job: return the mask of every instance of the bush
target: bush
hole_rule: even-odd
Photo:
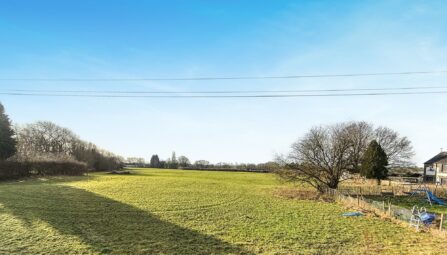
[[[38,162],[34,162],[30,163],[31,173],[44,176],[49,175],[72,175],[70,176],[82,175],[88,171],[87,165],[85,163],[74,161],[40,161]]]
[[[27,162],[16,162],[4,161],[0,161],[0,180],[16,179],[28,177],[31,175],[31,171],[30,164]]]
[[[33,161],[35,162],[27,161],[23,162],[15,161],[0,161],[0,180],[17,179],[22,178],[29,177],[33,175],[45,176],[56,175],[66,175],[75,176],[82,175],[88,171],[88,167],[85,163],[74,161]]]

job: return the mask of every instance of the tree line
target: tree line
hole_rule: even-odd
[[[40,121],[30,124],[13,126],[9,117],[5,112],[4,106],[0,103],[0,160],[4,167],[0,167],[5,176],[7,177],[6,171],[11,175],[27,175],[27,171],[35,172],[43,174],[74,173],[76,167],[81,173],[90,170],[99,171],[117,169],[122,167],[122,158],[112,153],[99,148],[93,144],[82,140],[72,131],[48,121]],[[61,169],[62,164],[67,169],[73,169],[70,171]],[[16,173],[19,171],[25,171],[22,173]],[[20,168],[29,170],[18,170]]]
[[[277,162],[269,162],[257,164],[237,163],[228,163],[220,162],[222,163],[213,164],[206,160],[198,160],[191,162],[189,158],[185,156],[179,156],[177,157],[175,152],[173,152],[170,158],[163,160],[156,154],[152,155],[149,162],[146,162],[144,158],[127,158],[126,163],[128,166],[139,167],[161,168],[164,169],[175,169],[198,170],[211,170],[234,171],[266,172],[271,172],[277,169],[279,165]]]

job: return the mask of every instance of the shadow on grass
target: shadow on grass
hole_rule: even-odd
[[[23,221],[29,223],[37,219],[44,221],[63,234],[77,236],[95,252],[121,254],[251,254],[241,248],[213,237],[174,224],[163,220],[156,216],[134,207],[84,190],[62,185],[56,185],[10,186],[1,186],[0,202],[3,206],[2,211],[12,214]],[[67,251],[67,253],[76,253],[76,251]],[[34,228],[29,231],[36,231]]]

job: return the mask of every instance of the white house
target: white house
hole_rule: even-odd
[[[447,152],[440,152],[440,153],[424,163],[424,181],[429,182],[436,182],[443,185],[447,185]]]

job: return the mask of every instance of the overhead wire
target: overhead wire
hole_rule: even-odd
[[[429,91],[407,92],[379,92],[357,93],[335,93],[325,94],[278,94],[246,95],[129,95],[95,94],[54,94],[32,93],[8,92],[0,92],[0,95],[19,96],[51,97],[68,97],[101,98],[284,98],[307,97],[343,97],[366,96],[378,96],[401,95],[413,95],[436,94],[447,94],[447,90],[440,91]]]
[[[36,81],[57,82],[61,81],[70,82],[113,82],[136,81],[198,81],[221,80],[251,80],[274,79],[289,79],[312,78],[325,78],[348,77],[377,76],[411,75],[436,74],[440,74],[447,73],[447,70],[433,70],[429,71],[415,71],[393,72],[383,72],[361,73],[328,74],[293,75],[258,76],[220,76],[198,77],[160,77],[122,78],[52,78],[24,77],[26,78],[18,77],[0,77],[0,81]]]
[[[217,90],[183,91],[155,91],[141,90],[137,91],[133,90],[64,90],[20,89],[0,89],[0,92],[9,93],[9,92],[38,93],[69,93],[92,94],[236,94],[259,93],[295,93],[318,92],[343,92],[366,91],[382,91],[405,90],[412,90],[435,89],[447,89],[447,86],[418,86],[414,87],[390,87],[368,88],[352,88],[330,89],[301,89],[297,90],[292,89],[288,90]]]

